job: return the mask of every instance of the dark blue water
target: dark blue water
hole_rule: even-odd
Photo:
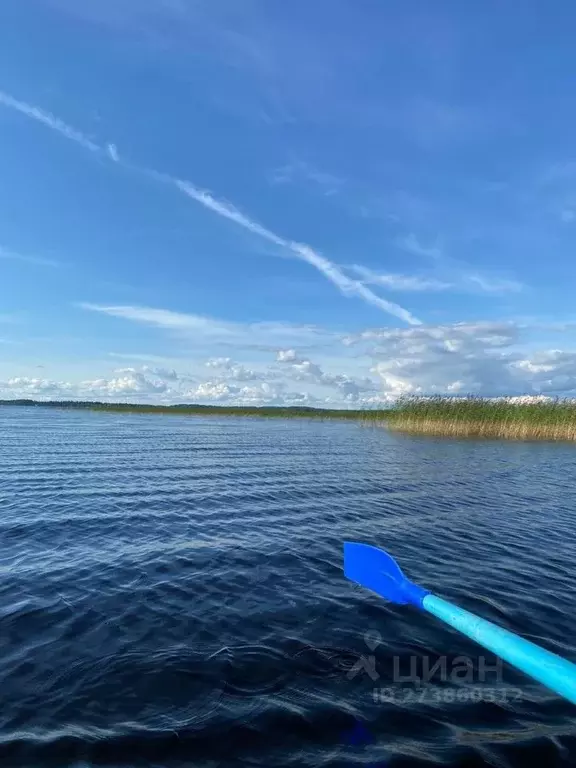
[[[481,651],[476,645],[411,608],[393,607],[345,581],[341,571],[341,544],[346,537],[388,548],[415,581],[576,661],[576,446],[420,439],[351,424],[223,418],[103,414],[0,407],[0,765],[5,766],[85,766],[310,767],[576,765],[576,708]]]

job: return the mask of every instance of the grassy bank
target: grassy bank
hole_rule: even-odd
[[[17,406],[98,411],[114,413],[140,413],[203,416],[219,416],[281,418],[299,418],[365,420],[372,422],[382,422],[391,410],[368,411],[363,410],[326,409],[296,406],[292,407],[279,407],[267,406],[259,407],[202,405],[194,404],[160,405],[125,403],[108,403],[88,401],[37,401],[25,399],[23,400],[0,400],[0,406]]]
[[[572,400],[558,399],[543,401],[518,401],[512,398],[498,400],[482,398],[438,398],[407,398],[399,401],[387,422],[390,428],[414,433],[453,437],[488,437],[524,440],[576,440],[576,402]]]

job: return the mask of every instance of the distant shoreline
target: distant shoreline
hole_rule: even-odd
[[[297,406],[228,406],[189,404],[160,405],[129,403],[110,403],[95,401],[40,401],[24,399],[16,400],[0,400],[0,406],[15,406],[104,411],[115,413],[150,413],[180,415],[211,415],[298,418],[348,419],[352,420],[371,419],[385,419],[392,409],[369,410],[361,409],[350,410],[344,409],[327,409]]]
[[[26,399],[0,401],[0,406],[19,406],[97,411],[113,413],[140,413],[203,416],[225,416],[271,418],[301,418],[327,420],[347,420],[375,426],[385,426],[393,430],[414,434],[457,438],[474,437],[521,440],[541,440],[576,441],[576,399],[529,397],[519,398],[445,397],[401,397],[395,405],[385,409],[327,409],[298,406],[226,406],[193,404],[159,405],[128,403],[107,403],[95,401],[38,401]]]

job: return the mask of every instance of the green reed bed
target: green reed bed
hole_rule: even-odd
[[[479,436],[520,439],[576,440],[576,401],[568,399],[532,400],[519,400],[514,398],[492,399],[475,397],[450,398],[446,397],[406,398],[400,400],[388,420],[389,426],[393,429],[433,435],[460,436]]]

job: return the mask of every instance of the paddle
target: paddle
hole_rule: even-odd
[[[435,595],[408,580],[394,559],[384,551],[366,544],[346,542],[344,546],[344,574],[349,579],[396,604],[411,604],[430,613],[573,703],[576,703],[576,665],[507,630],[477,616]]]

